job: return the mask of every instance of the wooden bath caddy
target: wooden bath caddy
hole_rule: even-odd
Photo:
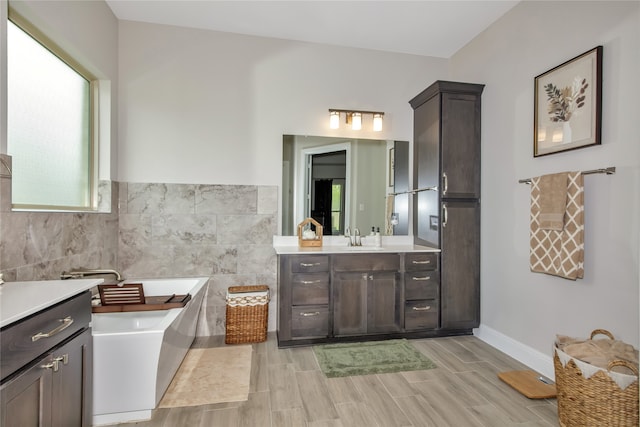
[[[98,289],[100,294],[100,305],[92,306],[92,313],[128,312],[135,311],[141,311],[164,310],[184,307],[191,299],[191,294],[181,295],[149,296],[145,298],[141,282],[136,284],[126,284],[122,286],[114,285],[98,285]]]

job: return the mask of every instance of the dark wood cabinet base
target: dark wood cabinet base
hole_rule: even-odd
[[[448,330],[440,329],[433,329],[429,330],[413,331],[390,333],[331,337],[309,339],[289,340],[281,340],[278,333],[278,347],[281,348],[295,347],[347,342],[354,342],[377,341],[391,339],[397,339],[401,338],[410,339],[433,338],[456,336],[473,335],[473,329]]]

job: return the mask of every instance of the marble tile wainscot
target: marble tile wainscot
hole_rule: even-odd
[[[210,276],[209,287],[200,315],[198,336],[225,335],[226,290],[230,286],[265,284],[271,288],[271,301],[269,316],[269,330],[275,330],[276,297],[276,257],[272,245],[272,240],[277,231],[277,186],[140,183],[120,183],[119,243],[118,248],[119,268],[126,277],[177,277]]]
[[[44,280],[58,280],[62,271],[75,269],[79,267],[114,268],[117,262],[118,232],[118,184],[111,185],[110,194],[103,195],[101,201],[102,205],[109,203],[111,207],[110,212],[100,213],[72,212],[36,212],[12,211],[11,200],[11,175],[3,172],[0,176],[0,272],[6,282]],[[5,154],[0,154],[4,162],[11,166],[11,157]]]

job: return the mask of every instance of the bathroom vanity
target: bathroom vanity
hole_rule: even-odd
[[[390,338],[408,338],[431,337],[472,334],[472,327],[442,327],[448,324],[447,319],[442,317],[439,261],[440,249],[403,243],[403,245],[383,245],[382,249],[372,247],[351,248],[339,246],[327,246],[319,248],[302,248],[274,245],[278,258],[278,320],[277,331],[279,347],[357,340],[361,341]]]
[[[27,282],[15,282],[4,284],[0,289],[0,425],[31,426],[90,426],[92,413],[92,340],[90,328],[91,316],[91,288],[102,283],[102,279],[84,280]]]

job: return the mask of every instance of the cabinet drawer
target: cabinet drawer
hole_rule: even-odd
[[[317,306],[292,307],[291,336],[295,339],[304,338],[327,337],[329,330],[329,315],[328,306],[321,305]]]
[[[0,375],[3,379],[82,329],[87,328],[91,320],[91,295],[88,291],[46,309],[32,316],[5,327],[0,334]]]
[[[405,300],[431,299],[436,299],[438,296],[439,280],[439,272],[435,271],[423,271],[419,272],[405,273]]]
[[[303,256],[291,256],[291,271],[294,273],[317,272],[329,272],[329,257],[326,255],[308,255]]]
[[[295,305],[329,304],[329,273],[308,273],[306,274],[292,274],[292,304]]]
[[[405,304],[405,329],[409,330],[420,329],[432,329],[438,327],[438,309],[437,300],[427,299],[429,300],[407,301]]]
[[[398,271],[400,266],[400,256],[397,254],[369,254],[343,255],[343,254],[333,257],[333,271]]]
[[[405,256],[405,271],[428,270],[436,270],[438,267],[438,253],[407,253]]]

